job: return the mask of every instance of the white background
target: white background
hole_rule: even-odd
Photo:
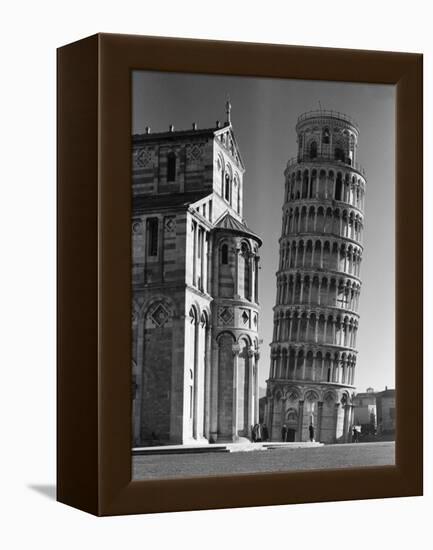
[[[0,439],[0,492],[1,514],[0,543],[3,548],[90,548],[96,544],[103,548],[138,547],[215,548],[241,546],[260,549],[268,545],[296,548],[404,548],[423,538],[431,542],[433,409],[432,404],[432,285],[425,285],[425,497],[414,498],[153,515],[98,519],[55,502],[52,498],[55,475],[55,48],[98,31],[353,48],[424,52],[425,84],[425,281],[432,278],[433,223],[430,216],[433,194],[431,186],[433,48],[431,21],[428,6],[431,2],[412,1],[369,1],[298,0],[294,2],[188,1],[81,1],[3,2],[0,23],[1,56],[0,115],[0,236],[1,265],[0,304],[1,333]]]

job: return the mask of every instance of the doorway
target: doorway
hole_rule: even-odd
[[[296,431],[295,429],[288,428],[287,433],[287,442],[293,442],[295,441]]]

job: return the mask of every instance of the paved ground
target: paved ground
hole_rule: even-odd
[[[295,470],[328,469],[373,466],[395,465],[395,442],[376,442],[372,443],[346,444],[342,445],[329,445],[313,448],[279,449],[262,451],[227,453],[185,454],[138,456],[133,456],[133,479],[146,479],[188,477],[198,476],[268,472],[277,472]]]

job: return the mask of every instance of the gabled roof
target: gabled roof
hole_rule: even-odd
[[[226,132],[229,132],[235,148],[237,157],[241,166],[245,171],[245,167],[242,156],[231,124],[223,127],[215,131],[215,135],[217,137]],[[224,144],[219,141],[219,143],[230,156],[233,156],[228,148],[224,146]]]
[[[260,237],[249,229],[245,223],[241,222],[231,215],[228,209],[216,222],[214,226],[214,230],[227,230],[236,232],[247,236],[256,239],[261,246],[262,242]]]

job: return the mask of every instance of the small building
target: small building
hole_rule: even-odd
[[[354,426],[361,426],[361,434],[369,436],[375,435],[380,439],[387,439],[395,437],[395,389],[389,389],[386,386],[384,391],[376,392],[370,387],[363,393],[356,394],[353,399],[354,409]]]
[[[373,388],[369,387],[366,392],[356,394],[353,399],[354,411],[354,426],[360,427],[362,434],[375,434],[377,429],[377,416],[376,395]]]
[[[395,436],[396,425],[395,408],[395,389],[389,389],[385,386],[385,390],[376,394],[377,417],[378,433],[382,436]]]

